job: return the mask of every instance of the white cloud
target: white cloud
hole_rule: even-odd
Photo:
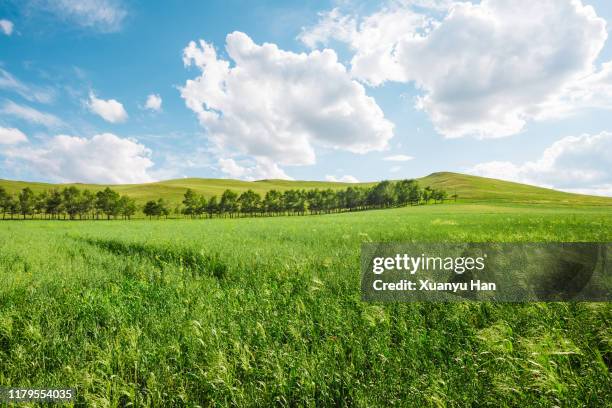
[[[393,136],[393,124],[384,118],[383,112],[372,98],[366,95],[364,87],[351,78],[332,49],[299,54],[281,50],[273,44],[256,45],[245,33],[233,32],[226,37],[226,50],[233,63],[219,58],[213,46],[205,41],[191,42],[184,50],[185,66],[196,65],[203,73],[195,79],[187,81],[181,92],[187,106],[195,112],[213,144],[223,152],[231,152],[247,156],[275,172],[274,166],[314,164],[316,160],[315,146],[361,153],[386,149],[388,140]]]
[[[5,89],[16,93],[22,97],[30,101],[44,103],[50,103],[54,98],[54,93],[52,90],[40,88],[25,84],[17,79],[7,71],[1,68],[0,69],[0,89]]]
[[[65,126],[65,123],[60,119],[54,115],[42,112],[28,106],[15,103],[11,101],[6,101],[4,105],[0,109],[0,113],[12,116],[37,124],[42,125],[48,128],[56,128]]]
[[[0,32],[4,33],[5,35],[9,36],[12,34],[14,26],[12,22],[8,20],[4,19],[0,19]]]
[[[16,128],[6,128],[0,126],[0,145],[4,144],[5,145],[10,145],[25,142],[28,140],[25,134]]]
[[[335,8],[328,12],[323,12],[319,13],[319,22],[315,26],[308,28],[303,27],[298,39],[311,48],[315,48],[319,45],[327,46],[332,39],[348,43],[352,42],[354,36],[358,35],[357,28],[357,24],[356,19],[352,16],[343,14],[339,8]]]
[[[326,175],[325,178],[326,181],[333,182],[354,183],[359,183],[359,180],[355,177],[350,175],[346,175],[339,177],[338,177],[331,175]]]
[[[145,108],[154,111],[159,111],[161,110],[162,102],[162,98],[157,94],[149,94],[147,98],[145,105]]]
[[[438,132],[448,137],[474,136],[482,138],[503,137],[520,132],[528,121],[571,113],[577,108],[611,106],[610,66],[596,67],[595,62],[607,38],[606,21],[597,16],[592,7],[583,5],[580,0],[484,0],[479,3],[461,2],[448,5],[448,11],[442,19],[435,20],[425,16],[407,2],[399,2],[361,20],[336,13],[323,16],[319,25],[304,31],[300,37],[307,45],[322,43],[327,35],[349,44],[355,51],[351,63],[353,75],[372,85],[379,85],[386,81],[413,82],[422,94],[417,101],[417,107],[427,112]],[[602,94],[602,87],[608,90]]]
[[[114,32],[120,30],[123,22],[127,14],[127,12],[121,0],[30,0],[35,9],[50,12],[62,20],[69,21],[82,27],[91,28],[103,32]]]
[[[471,174],[502,179],[564,190],[591,194],[612,195],[612,133],[603,132],[595,135],[568,136],[557,141],[547,148],[540,157],[536,160],[518,164],[506,161],[495,161],[478,164],[467,171]]]
[[[396,173],[402,170],[402,167],[400,166],[394,166],[389,169],[389,171],[392,173]]]
[[[297,37],[306,45],[314,49],[319,45],[327,45],[331,39],[349,44],[355,53],[351,61],[352,75],[371,85],[377,86],[388,80],[405,82],[409,80],[397,60],[397,44],[405,37],[412,38],[417,35],[417,31],[425,26],[429,19],[423,15],[415,12],[401,3],[393,3],[389,6],[361,20],[356,16],[344,15],[338,7],[326,13],[320,13],[320,22],[312,28],[303,28],[301,34]]]
[[[265,158],[257,158],[254,164],[244,166],[237,163],[234,159],[228,158],[229,159],[219,158],[218,165],[220,170],[231,178],[250,180],[249,181],[267,179],[279,179],[292,180],[278,165]]]
[[[112,183],[117,184],[150,182],[154,180],[148,173],[153,164],[150,158],[151,152],[143,145],[132,139],[122,138],[109,133],[95,135],[91,139],[64,135],[55,136],[42,145],[8,149],[2,153],[9,158],[23,161],[29,168],[43,176],[62,182]]]
[[[383,160],[388,161],[402,162],[409,161],[413,159],[413,157],[411,156],[400,154],[398,155],[393,155],[384,157]]]
[[[97,98],[94,93],[90,93],[87,105],[90,111],[98,115],[108,122],[113,123],[118,123],[126,121],[128,117],[128,115],[121,103],[114,99],[105,100]]]

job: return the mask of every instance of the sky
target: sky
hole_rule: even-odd
[[[420,177],[436,171],[452,171],[511,180],[569,191],[612,196],[612,46],[609,38],[612,4],[604,0],[493,0],[457,2],[451,0],[323,1],[265,1],[5,0],[0,3],[0,178],[52,182],[137,183],[184,177],[259,179],[275,178],[355,182]]]

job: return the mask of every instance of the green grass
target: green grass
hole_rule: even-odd
[[[449,195],[457,193],[461,201],[512,202],[581,205],[612,205],[612,198],[580,195],[568,193],[522,184],[493,179],[448,172],[440,172],[418,179],[421,185],[446,190]],[[353,185],[349,183],[310,181],[264,180],[252,182],[224,179],[208,179],[186,178],[144,184],[122,185],[108,185],[121,194],[126,194],[133,198],[141,205],[147,201],[162,198],[175,205],[182,201],[184,192],[189,188],[207,197],[215,195],[220,196],[227,188],[240,192],[250,189],[263,195],[272,188],[282,191],[289,189],[323,189],[327,188],[338,189]],[[0,185],[13,194],[28,186],[36,192],[73,185],[83,189],[98,191],[108,186],[106,185],[78,184],[67,184],[63,185],[42,183],[0,180]],[[357,185],[369,186],[374,183],[358,183]]]
[[[486,204],[474,203],[425,206],[320,216],[198,220],[122,221],[9,221],[0,223],[0,384],[14,386],[76,386],[80,403],[97,406],[149,405],[154,406],[426,406],[557,406],[586,407],[605,406],[612,398],[610,370],[612,358],[612,306],[608,303],[539,303],[526,304],[450,303],[371,304],[360,301],[359,243],[370,241],[612,241],[612,211],[604,206]],[[445,175],[435,175],[442,184]]]

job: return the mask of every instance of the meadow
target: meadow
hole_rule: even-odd
[[[612,213],[610,205],[577,205],[557,200],[556,204],[516,204],[493,199],[488,203],[456,203],[316,216],[197,220],[76,221],[7,221],[0,224],[0,385],[76,387],[76,405],[103,406],[415,406],[560,406],[583,407],[609,406],[612,396],[612,306],[608,303],[403,303],[385,304],[361,302],[359,260],[361,242],[388,241],[500,241],[505,242],[612,241]]]

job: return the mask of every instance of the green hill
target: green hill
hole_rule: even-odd
[[[446,190],[450,195],[457,193],[461,201],[475,201],[498,202],[557,204],[612,205],[612,197],[594,196],[570,193],[524,184],[489,178],[450,172],[438,172],[419,179],[421,185]]]
[[[36,192],[73,185],[79,188],[97,191],[109,186],[121,194],[126,194],[134,198],[140,205],[151,199],[163,198],[174,204],[180,202],[186,189],[190,188],[208,197],[215,195],[220,196],[227,188],[240,192],[250,189],[263,195],[271,189],[283,190],[299,188],[303,189],[326,188],[339,189],[356,184],[334,182],[312,181],[264,180],[254,182],[226,179],[213,179],[186,178],[141,184],[111,185],[73,183],[69,184],[51,184],[47,183],[0,180],[0,185],[10,192],[15,193],[27,186]],[[612,205],[612,198],[574,194],[517,183],[450,172],[438,172],[418,179],[421,185],[446,190],[449,195],[456,193],[461,201],[469,201],[531,203],[602,205]],[[357,183],[363,187],[374,183]]]

